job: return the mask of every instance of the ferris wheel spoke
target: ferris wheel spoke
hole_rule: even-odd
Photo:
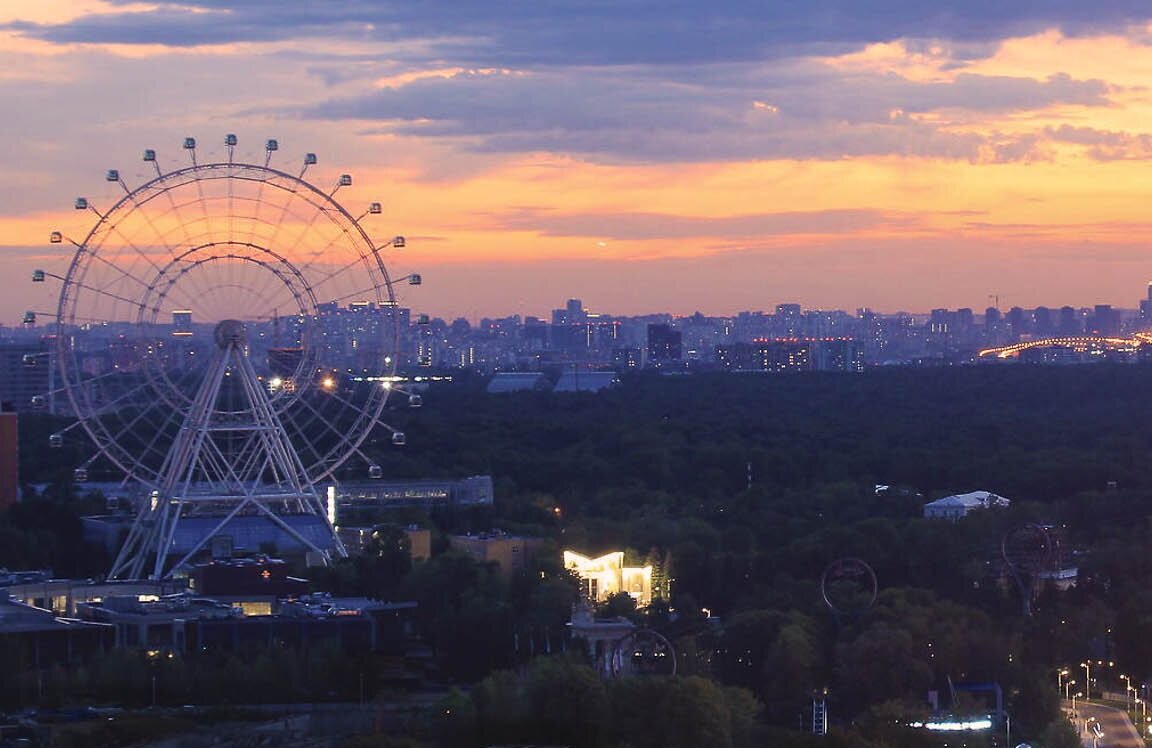
[[[287,277],[284,267],[275,268],[269,264],[270,273],[262,274],[258,280],[257,292],[269,298],[282,296],[285,292],[295,298],[300,292],[293,287],[292,280]],[[303,306],[297,297],[296,306]],[[279,308],[274,305],[273,309]],[[288,264],[282,262],[283,266]]]
[[[307,272],[313,269],[316,265],[317,260],[327,255],[330,250],[339,242],[342,237],[342,233],[335,233],[323,247],[319,247],[311,253],[311,255],[304,263],[302,267],[302,272]],[[363,260],[363,256],[356,259]],[[299,245],[299,238],[296,244]]]
[[[348,438],[347,434],[330,422],[328,418],[304,398],[302,398],[298,401],[316,417],[314,419],[310,419],[309,423],[320,425],[336,439],[340,445],[349,450],[356,448],[357,444]],[[316,448],[312,441],[307,441],[307,445],[312,452],[319,456],[323,456],[323,451]]]
[[[226,180],[227,196],[227,237],[231,240],[235,237],[234,228],[235,217],[234,212],[234,185],[232,180]],[[231,161],[231,154],[229,160]]]
[[[337,269],[326,274],[318,281],[314,285],[315,288],[320,288],[330,281],[334,280],[348,271],[352,269],[363,265],[363,258],[357,257]]]
[[[135,461],[138,466],[146,465],[149,460],[166,454],[161,446],[165,442],[171,438],[171,429],[175,424],[177,417],[175,411],[168,410],[166,415],[161,416],[161,420],[158,425],[151,420],[160,413],[143,411],[130,420],[122,424],[111,436],[117,445],[122,445],[140,432],[141,423],[146,421],[152,435],[150,440],[141,444],[138,450],[123,450],[125,455]]]
[[[101,254],[94,254],[89,256],[105,266],[111,269],[122,277],[130,280],[141,286],[142,288],[147,289],[149,285],[145,280],[140,278],[118,265],[111,262]]]
[[[158,271],[159,267],[153,259],[134,241],[124,233],[118,224],[113,224],[109,226],[111,232],[119,236],[123,242],[132,249],[135,253],[155,270]]]
[[[338,222],[332,220],[327,206],[318,205],[307,199],[307,204],[314,208],[307,222],[302,229],[298,231],[295,241],[286,254],[293,256],[315,227],[317,221],[322,217],[328,218],[334,225],[339,226]],[[332,247],[341,238],[343,233],[348,229],[341,227],[341,231],[335,234],[326,247],[319,247],[312,251],[311,255],[302,266],[301,271],[306,273],[312,269],[317,258]]]
[[[251,220],[248,223],[248,242],[256,242],[256,229],[258,225],[267,225],[265,221],[261,218],[261,209],[263,205],[263,195],[266,184],[266,180],[257,180],[257,191],[253,201]]]
[[[270,246],[278,246],[278,239],[282,229],[285,219],[288,215],[291,204],[291,200],[283,200],[280,206],[280,210],[277,219],[272,224],[272,234],[269,241]],[[278,188],[283,190],[293,197],[295,197],[299,194],[294,187],[284,187],[277,185]]]
[[[139,197],[139,191],[129,191],[128,198],[134,207],[134,213],[140,216],[156,238],[163,246],[170,256],[175,255],[175,249],[169,241],[164,233],[158,228],[152,215],[146,204],[141,201]],[[174,210],[176,206],[170,195],[168,196]],[[184,233],[187,234],[186,228]]]
[[[67,388],[80,395],[90,408],[89,414],[94,417],[103,416],[138,397],[150,386],[150,382],[144,381],[116,395],[110,400],[100,403],[94,402],[93,393],[103,381],[121,378],[125,375],[118,370],[110,370],[102,374],[91,377],[75,380],[66,375]],[[98,390],[104,394],[108,394],[106,390]]]
[[[180,209],[173,195],[170,187],[164,187],[161,192],[167,200],[178,225],[180,226],[186,244],[191,244],[191,237],[188,229],[189,223],[183,219]]]
[[[140,304],[139,299],[133,299],[114,293],[105,289],[96,287],[82,282],[77,282],[73,284],[75,287],[90,291],[118,301],[124,302],[140,309]]]

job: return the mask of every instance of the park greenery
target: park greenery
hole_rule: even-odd
[[[1146,469],[1152,441],[1152,377],[1142,364],[1072,367],[995,366],[875,369],[859,374],[628,374],[617,388],[597,393],[484,393],[482,378],[466,375],[426,391],[423,408],[387,414],[409,437],[402,450],[371,442],[365,449],[390,477],[494,476],[497,488],[493,507],[391,512],[367,519],[380,528],[367,554],[310,574],[314,585],[334,592],[417,602],[420,633],[436,654],[430,678],[458,688],[400,736],[364,736],[356,745],[433,746],[539,743],[580,746],[935,746],[932,736],[905,726],[927,714],[930,691],[956,710],[988,710],[963,684],[1000,685],[1016,741],[1054,747],[1077,744],[1059,711],[1056,670],[1092,657],[1117,663],[1099,674],[1101,686],[1125,672],[1137,683],[1152,675],[1152,557],[1144,551],[1152,524],[1152,473]],[[559,562],[562,547],[592,555],[624,548],[631,562],[653,561],[670,584],[670,597],[641,612],[616,599],[605,612],[627,614],[675,643],[679,675],[603,682],[565,631],[576,587]],[[25,447],[20,457],[23,477],[48,488],[0,516],[0,567],[53,569],[60,575],[93,576],[107,570],[107,554],[83,544],[78,517],[94,508],[72,497],[66,453]],[[261,677],[283,699],[356,698],[366,664],[335,665],[324,693],[307,693],[314,654],[252,653],[245,664],[193,660],[172,665],[171,699],[197,699],[223,671],[242,695]],[[1025,614],[1021,590],[1002,563],[1002,540],[1029,523],[1053,527],[1066,562],[1079,568],[1078,584],[1065,592],[1042,587]],[[529,567],[510,575],[449,548],[448,534],[494,529],[543,539]],[[868,604],[830,607],[820,592],[823,571],[842,558],[862,558],[875,573],[879,592]],[[976,513],[956,523],[922,518],[925,501],[983,489],[1012,499],[1011,507]],[[75,683],[51,682],[62,701],[90,695],[104,670],[138,678],[122,687],[125,701],[143,698],[148,668],[95,662]],[[412,563],[401,528],[416,522],[434,529],[433,558]],[[814,694],[826,694],[832,734],[822,739],[804,734]],[[21,420],[26,444],[58,427],[41,415]],[[28,699],[28,681],[7,685],[6,700]]]

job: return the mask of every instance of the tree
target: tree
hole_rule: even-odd
[[[609,596],[598,608],[597,613],[600,617],[607,618],[635,618],[637,611],[636,601],[632,596],[625,592],[618,592]]]
[[[355,564],[364,593],[373,599],[386,600],[391,598],[405,576],[410,572],[412,567],[411,552],[411,542],[403,527],[391,524],[382,524],[373,529],[363,553],[355,558]]]

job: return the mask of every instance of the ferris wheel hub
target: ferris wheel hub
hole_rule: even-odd
[[[214,338],[216,343],[219,348],[226,350],[232,347],[239,347],[244,345],[246,341],[246,327],[243,322],[233,319],[225,319],[217,324],[214,331]]]

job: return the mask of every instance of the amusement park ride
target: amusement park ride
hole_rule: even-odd
[[[385,254],[406,246],[402,235],[377,244],[361,222],[383,213],[376,201],[355,217],[335,197],[353,183],[345,173],[326,191],[304,179],[318,157],[310,152],[292,173],[272,165],[280,144],[268,139],[261,158],[238,159],[236,135],[227,135],[215,156],[201,161],[195,138],[183,140],[188,163],[165,172],[154,149],[143,151],[143,184],[131,188],[117,169],[105,175],[113,194],[106,209],[81,196],[73,206],[96,217],[86,236],[77,242],[54,230],[51,243],[70,247],[71,261],[61,274],[36,269],[32,281],[60,283],[47,360],[30,362],[51,367],[50,392],[34,399],[33,406],[76,415],[76,422],[50,437],[50,446],[62,447],[69,431],[82,429],[97,449],[75,471],[76,481],[88,480],[89,469],[114,470],[142,489],[136,515],[109,578],[164,579],[192,561],[238,517],[258,517],[294,538],[323,561],[345,554],[316,484],[361,461],[372,478],[382,473],[362,449],[376,427],[390,430],[389,442],[403,445],[405,434],[379,421],[389,396],[397,392],[398,307],[394,287],[399,282],[420,285],[420,274],[393,279],[384,265]],[[178,544],[183,520],[199,518],[197,537]],[[321,533],[303,532],[292,517],[309,516]],[[35,325],[37,312],[26,312],[25,323]],[[408,405],[419,406],[419,395],[410,394]]]

